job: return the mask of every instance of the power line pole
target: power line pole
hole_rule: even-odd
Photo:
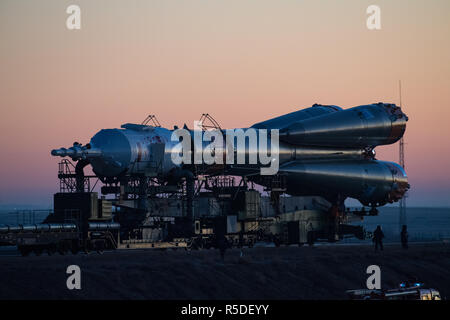
[[[403,225],[407,225],[406,212],[406,199],[407,193],[405,193],[405,195],[400,199],[399,208],[399,229],[401,230]],[[405,146],[404,136],[401,137],[399,144],[399,161],[401,166],[405,169],[405,155],[404,144]],[[402,103],[401,84],[401,80],[399,80],[399,90],[400,108],[402,108]]]

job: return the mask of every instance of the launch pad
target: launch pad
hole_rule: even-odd
[[[88,215],[88,220],[109,218],[120,225],[120,240],[117,244],[117,248],[127,249],[136,248],[211,248],[218,247],[221,240],[226,239],[226,246],[252,246],[257,242],[269,242],[277,245],[312,244],[316,241],[337,241],[347,236],[355,236],[361,239],[365,236],[362,228],[347,224],[354,215],[346,213],[336,217],[331,216],[331,203],[320,197],[284,196],[285,188],[283,175],[265,177],[264,189],[245,177],[221,175],[200,175],[191,182],[188,177],[182,179],[176,184],[161,184],[153,173],[133,175],[126,180],[118,183],[106,183],[101,189],[101,196],[97,201],[98,194],[88,187],[96,185],[95,176],[80,176],[81,172],[59,172],[59,177],[64,178],[60,192],[55,195],[55,210],[68,212],[76,210],[72,197],[79,199],[84,195],[88,196],[85,201],[79,201],[75,203],[87,203],[98,202],[98,205],[90,205],[92,213]],[[70,188],[82,180],[85,182],[83,190]],[[66,159],[64,168],[74,167]],[[115,208],[114,212],[109,211],[105,214],[105,208]],[[60,206],[59,199],[65,199]]]

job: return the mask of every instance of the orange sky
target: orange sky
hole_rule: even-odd
[[[71,145],[75,141],[86,143],[100,128],[117,127],[126,122],[140,122],[149,114],[156,114],[163,126],[190,124],[206,112],[212,114],[224,128],[244,127],[265,119],[309,106],[314,103],[335,104],[345,108],[380,101],[398,103],[398,79],[402,80],[404,109],[410,118],[405,135],[407,170],[412,189],[407,203],[413,205],[450,206],[450,124],[450,0],[370,0],[298,0],[235,0],[147,0],[123,1],[1,0],[0,7],[0,205],[20,203],[50,207],[52,193],[58,190],[56,174],[58,160],[49,154],[52,148]],[[81,30],[71,31],[66,28],[66,9],[71,3],[81,6]],[[366,28],[366,8],[372,4],[380,5],[382,30],[371,31]],[[398,145],[376,149],[379,159],[398,161]]]

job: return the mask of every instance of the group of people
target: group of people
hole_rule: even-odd
[[[383,233],[380,225],[379,224],[373,233],[373,241],[375,245],[375,251],[379,250],[377,249],[383,250],[383,241],[384,235]],[[407,249],[408,247],[408,237],[407,226],[403,224],[402,229],[402,230],[400,235],[401,239],[402,248]]]

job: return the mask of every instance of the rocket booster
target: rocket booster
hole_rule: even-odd
[[[280,139],[287,142],[301,145],[322,146],[359,147],[375,147],[379,145],[385,145],[392,144],[399,140],[403,135],[406,127],[407,116],[396,105],[379,103],[370,105],[361,106],[334,113],[330,113],[322,116],[303,120],[292,123],[284,127],[280,131]]]

